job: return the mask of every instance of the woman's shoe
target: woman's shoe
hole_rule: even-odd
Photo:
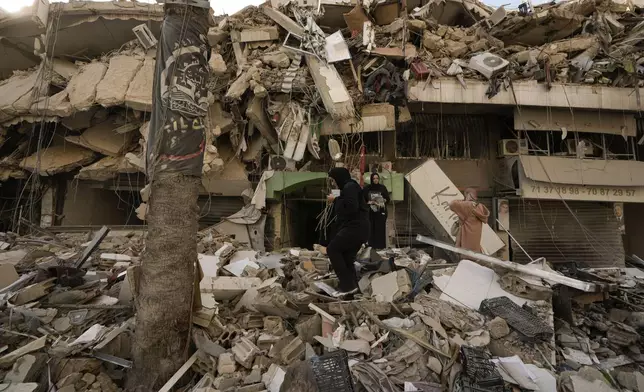
[[[345,298],[349,296],[352,296],[358,293],[359,292],[359,288],[356,288],[352,290],[347,292],[338,291],[333,294],[333,297],[338,298]]]

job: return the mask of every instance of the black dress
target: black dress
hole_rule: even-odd
[[[358,287],[358,280],[354,265],[356,254],[369,237],[368,207],[363,197],[360,185],[350,177],[349,171],[345,168],[333,168],[329,173],[330,177],[334,179],[340,190],[340,196],[336,197],[333,204],[336,218],[337,231],[327,247],[327,254],[339,280],[339,289],[343,292],[350,292]]]
[[[374,174],[372,174],[372,184],[366,186],[363,190],[364,197],[366,202],[379,200],[381,197],[384,201],[385,205],[380,207],[373,205],[369,205],[370,209],[370,224],[371,228],[370,232],[369,245],[376,249],[382,249],[386,248],[386,232],[387,210],[386,205],[391,200],[387,188],[381,184],[373,184],[373,178]]]

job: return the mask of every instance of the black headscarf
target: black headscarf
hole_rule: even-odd
[[[337,167],[331,169],[328,174],[328,176],[334,179],[339,189],[342,190],[345,184],[351,180],[350,172],[346,168],[342,167]]]
[[[378,172],[372,172],[370,176],[370,179],[369,190],[378,191],[382,191],[383,187],[386,191],[386,186],[383,185],[381,181],[377,184],[374,183],[374,176],[378,176],[379,180],[382,180]]]

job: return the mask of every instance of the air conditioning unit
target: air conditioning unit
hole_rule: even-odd
[[[146,24],[142,24],[133,28],[132,30],[141,44],[145,50],[148,50],[155,46],[158,42]]]
[[[282,156],[276,155],[271,155],[269,159],[269,164],[268,170],[283,171],[297,171],[294,160],[286,158]]]
[[[281,171],[285,170],[287,165],[286,160],[284,157],[276,155],[271,155],[269,159],[269,165],[268,169],[270,170]]]
[[[498,156],[501,157],[511,156],[524,155],[528,153],[528,146],[527,139],[503,139],[498,142]]]
[[[486,52],[472,57],[469,62],[468,67],[477,71],[489,79],[501,72],[505,70],[509,65],[508,61],[496,55]]]
[[[575,139],[568,139],[567,142],[567,146],[568,154],[580,157],[591,157],[596,155],[596,150],[594,145],[589,140],[585,139],[580,139],[578,143]]]

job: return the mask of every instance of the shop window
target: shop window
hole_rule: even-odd
[[[514,138],[524,139],[527,147],[525,151],[529,155],[556,156],[581,157],[589,159],[606,159],[635,160],[637,156],[637,146],[635,138],[631,137],[624,137],[620,135],[593,133],[570,132],[564,136],[561,131],[525,131],[521,132],[516,132]]]

